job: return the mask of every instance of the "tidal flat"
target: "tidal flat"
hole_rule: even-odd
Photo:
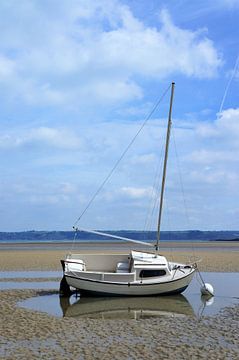
[[[29,310],[17,306],[17,302],[39,295],[39,290],[7,290],[0,292],[1,312],[0,335],[0,359],[7,359],[119,359],[238,359],[239,355],[238,340],[239,306],[235,305],[224,309],[215,316],[202,316],[199,320],[193,316],[176,317],[172,316],[152,317],[140,319],[99,319],[72,317],[55,317],[42,312]]]
[[[31,298],[49,295],[57,296],[56,289],[42,289],[42,284],[49,279],[41,279],[37,272],[34,279],[26,278],[27,273],[22,273],[26,281],[34,280],[39,286],[33,289],[6,289],[0,291],[0,335],[0,359],[77,359],[81,360],[100,359],[143,359],[239,359],[239,353],[238,329],[239,325],[239,305],[237,301],[222,308],[214,314],[210,315],[205,312],[198,316],[194,313],[186,313],[181,316],[174,316],[174,312],[166,316],[154,316],[147,313],[147,316],[125,317],[114,317],[56,316],[39,310],[20,307],[19,303]],[[62,255],[62,250],[50,251],[46,250],[14,251],[14,256],[10,257],[12,261],[8,261],[7,253],[12,251],[0,250],[0,269],[3,283],[11,278],[9,274],[4,279],[4,272],[32,270],[49,270],[60,271],[59,259]],[[200,251],[205,257],[200,266],[205,271],[234,272],[235,289],[238,288],[238,256],[229,256],[235,252],[227,248],[219,253],[210,249]],[[14,282],[22,283],[22,277],[15,277]],[[215,303],[218,299],[220,294],[216,294]],[[145,306],[149,308],[146,299]],[[46,307],[48,301],[46,296]]]

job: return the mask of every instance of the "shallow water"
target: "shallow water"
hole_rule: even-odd
[[[9,279],[31,278],[48,278],[61,277],[62,275],[62,271],[0,271],[0,278]]]
[[[59,282],[57,279],[61,278],[63,272],[59,271],[0,271],[0,290],[23,289],[46,289],[51,290],[49,289],[59,290]],[[52,281],[55,277],[57,281]],[[34,281],[34,279],[38,279],[38,281]],[[47,280],[51,278],[51,281]],[[23,280],[27,279],[27,281]]]
[[[57,279],[61,278],[63,272],[59,271],[0,271],[0,290],[23,289],[43,289],[48,290],[52,289],[57,290],[59,289],[59,282]],[[56,281],[48,281],[48,279],[53,279],[56,278]],[[34,281],[34,279],[38,279],[38,281]],[[27,281],[23,280],[27,279]]]
[[[239,289],[238,285],[239,275],[238,273],[231,273],[209,272],[201,273],[203,279],[206,283],[210,283],[213,287],[215,296],[209,299],[205,303],[205,298],[201,297],[200,290],[201,286],[198,281],[198,276],[197,272],[193,280],[185,292],[183,293],[192,305],[195,313],[200,315],[200,312],[203,312],[203,315],[214,315],[227,306],[231,306],[234,304],[239,302]]]
[[[39,289],[55,290],[59,289],[59,281],[23,281],[19,282],[11,281],[1,281],[0,284],[0,290],[13,290],[19,289],[17,290],[26,289]]]
[[[101,298],[87,297],[77,298],[74,294],[69,298],[59,298],[59,295],[54,292],[51,294],[45,294],[41,296],[33,297],[23,301],[18,304],[19,306],[33,310],[45,312],[51,315],[55,316],[99,318],[105,319],[112,318],[118,319],[127,318],[132,318],[136,319],[140,318],[166,316],[195,316],[198,318],[204,315],[214,315],[227,306],[231,306],[239,302],[238,273],[221,273],[211,272],[202,274],[204,281],[212,284],[216,295],[210,299],[201,296],[200,291],[200,285],[196,276],[194,278],[187,290],[182,295],[162,297],[158,296],[148,297],[127,298],[115,297],[107,297]],[[12,288],[17,289],[47,289],[58,290],[60,281],[22,282],[0,282],[0,289]],[[50,272],[43,272],[49,275]]]

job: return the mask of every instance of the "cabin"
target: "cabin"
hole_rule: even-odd
[[[154,253],[135,251],[131,251],[130,255],[124,254],[73,254],[68,255],[64,263],[66,273],[67,272],[72,272],[77,273],[82,278],[104,281],[131,281],[151,279],[171,274],[169,263],[163,255],[155,255]]]

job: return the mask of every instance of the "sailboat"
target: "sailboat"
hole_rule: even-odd
[[[171,120],[174,91],[174,82],[171,85],[171,94],[167,130],[162,181],[159,209],[157,232],[157,240],[155,245],[148,243],[101,232],[75,228],[76,231],[84,231],[109,237],[113,237],[119,240],[129,241],[134,243],[138,243],[142,245],[155,247],[153,251],[149,251],[131,250],[129,254],[69,254],[61,262],[63,269],[63,278],[61,282],[60,291],[63,294],[70,293],[70,287],[79,290],[80,295],[86,294],[106,296],[141,296],[178,294],[183,292],[187,288],[191,281],[197,268],[197,263],[189,263],[185,264],[181,263],[168,261],[165,256],[159,253],[160,233],[160,229],[163,206],[164,192],[166,176],[168,153],[172,120]]]

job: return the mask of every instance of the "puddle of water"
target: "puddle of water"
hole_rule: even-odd
[[[0,290],[6,290],[19,289],[17,290],[26,289],[46,289],[50,290],[51,289],[55,289],[53,290],[59,289],[59,281],[42,281],[38,282],[28,281],[23,282],[5,281],[1,281],[0,284]]]
[[[128,319],[132,318],[137,319],[141,318],[165,316],[177,317],[182,316],[193,316],[194,314],[193,310],[190,304],[183,295],[179,295],[172,297],[131,297],[127,298],[123,297],[89,297],[77,298],[74,296],[61,298],[56,294],[37,297],[19,303],[19,305],[25,307],[40,311],[43,311],[55,316],[72,317],[79,317],[97,319]]]
[[[213,315],[217,313],[226,306],[231,306],[239,302],[239,289],[236,285],[238,281],[238,273],[202,273],[204,281],[212,284],[215,291],[215,297],[208,299],[202,298],[200,292],[200,286],[195,276],[186,292],[182,295],[162,297],[158,296],[148,297],[139,297],[135,298],[127,297],[122,298],[118,297],[87,297],[77,298],[73,295],[69,298],[59,298],[58,294],[53,294],[34,297],[26,300],[19,303],[19,306],[33,310],[42,311],[54,316],[100,318],[104,319],[109,318],[113,319],[132,318],[136,319],[141,318],[164,316],[190,316]],[[53,282],[54,286],[52,289],[59,288],[59,282]],[[39,281],[34,288],[42,288]]]
[[[188,288],[184,293],[187,298],[193,305],[195,312],[203,311],[203,315],[214,315],[222,309],[227,306],[231,306],[239,301],[239,287],[237,286],[239,277],[239,273],[229,273],[208,272],[201,273],[203,278],[205,282],[213,285],[214,291],[215,296],[210,299],[206,304],[206,307],[201,301],[200,290],[200,286],[195,276],[193,280]],[[198,276],[198,274],[195,275]]]
[[[47,279],[62,278],[62,271],[0,271],[0,290],[23,289],[59,289],[59,281],[47,281]],[[32,279],[42,279],[42,281],[32,281]],[[30,279],[27,281],[18,281],[22,279]]]
[[[201,274],[203,279],[205,283],[209,283],[213,285],[214,290],[216,297],[220,296],[220,297],[224,296],[231,297],[238,297],[239,299],[239,288],[238,283],[239,277],[239,273],[235,272],[231,273],[211,272],[202,272]],[[185,292],[184,293],[184,294],[191,293],[197,293],[200,289],[200,287],[197,281],[198,276],[197,272],[196,275]]]
[[[0,278],[5,279],[10,279],[31,278],[48,278],[61,277],[62,275],[62,271],[0,271]]]

